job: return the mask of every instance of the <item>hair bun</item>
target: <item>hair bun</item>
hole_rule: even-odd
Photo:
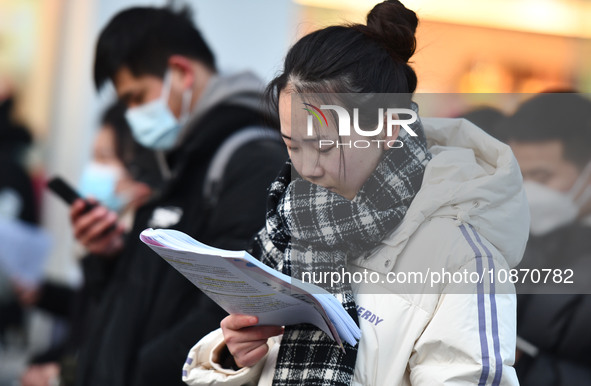
[[[397,0],[388,0],[376,5],[367,15],[367,33],[375,39],[380,41],[392,55],[397,57],[406,62],[411,58],[415,51],[416,47],[415,31],[418,25],[418,19],[414,11],[410,10]]]

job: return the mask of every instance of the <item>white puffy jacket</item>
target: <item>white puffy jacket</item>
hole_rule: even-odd
[[[430,150],[433,156],[426,169],[422,186],[400,225],[369,255],[359,258],[350,265],[351,271],[368,272],[380,276],[379,284],[363,283],[353,284],[360,325],[362,331],[353,384],[358,385],[518,385],[513,365],[516,333],[516,301],[513,287],[508,281],[508,269],[517,265],[523,254],[528,235],[529,213],[518,166],[509,147],[497,141],[464,119],[422,119]],[[216,365],[212,354],[224,341],[220,330],[215,330],[192,349],[183,370],[183,379],[190,385],[207,385],[221,383],[236,385],[249,384],[270,385],[278,346],[275,341],[270,340],[271,351],[257,366],[229,372]],[[418,285],[385,284],[389,278],[410,280],[411,272],[417,277],[421,272],[425,280]],[[493,282],[489,279],[491,269],[496,269]],[[447,282],[443,282],[444,271],[449,274]],[[453,283],[452,273],[461,281]],[[463,279],[471,274],[471,280]]]

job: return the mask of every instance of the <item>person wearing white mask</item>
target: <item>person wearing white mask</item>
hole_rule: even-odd
[[[164,179],[158,194],[136,211],[133,228],[126,237],[115,213],[102,205],[87,212],[83,200],[75,201],[70,212],[75,237],[92,253],[116,261],[116,267],[102,300],[101,310],[88,330],[89,337],[81,351],[77,371],[77,386],[182,385],[179,367],[192,343],[218,326],[225,313],[139,240],[139,233],[148,227],[178,229],[208,244],[227,249],[245,249],[250,239],[264,223],[266,190],[287,157],[277,129],[269,128],[261,102],[263,84],[250,72],[224,77],[217,72],[214,55],[186,12],[174,12],[165,8],[136,7],[119,12],[101,32],[95,51],[94,78],[97,89],[111,80],[120,101],[127,106],[126,119],[137,142],[157,152],[159,159],[158,167]],[[209,166],[215,165],[225,165],[213,174]]]
[[[522,104],[515,113],[500,125],[500,130],[505,134],[519,164],[522,172],[531,215],[530,237],[523,260],[517,268],[536,270],[548,269],[565,271],[572,268],[572,284],[522,285],[518,299],[518,347],[516,369],[522,385],[574,385],[591,384],[591,358],[588,353],[591,346],[591,337],[588,333],[588,327],[591,323],[591,297],[588,285],[591,273],[591,102],[586,95],[571,93],[545,93],[534,97]]]

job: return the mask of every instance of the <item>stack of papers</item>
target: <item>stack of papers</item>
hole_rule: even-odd
[[[140,234],[140,239],[226,311],[231,314],[240,314],[258,316],[259,325],[293,325],[303,323],[313,324],[330,336],[342,347],[342,339],[354,347],[362,334],[359,328],[337,299],[333,295],[319,287],[287,276],[263,264],[245,251],[232,251],[215,248],[202,243],[179,231],[164,229],[146,229]]]

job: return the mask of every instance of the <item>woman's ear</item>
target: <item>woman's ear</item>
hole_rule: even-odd
[[[400,131],[400,125],[392,125],[390,129],[389,122],[391,120],[398,120],[400,119],[398,114],[394,113],[391,114],[391,119],[388,119],[388,115],[387,112],[384,116],[384,123],[383,138],[386,142],[395,140],[398,138]]]

